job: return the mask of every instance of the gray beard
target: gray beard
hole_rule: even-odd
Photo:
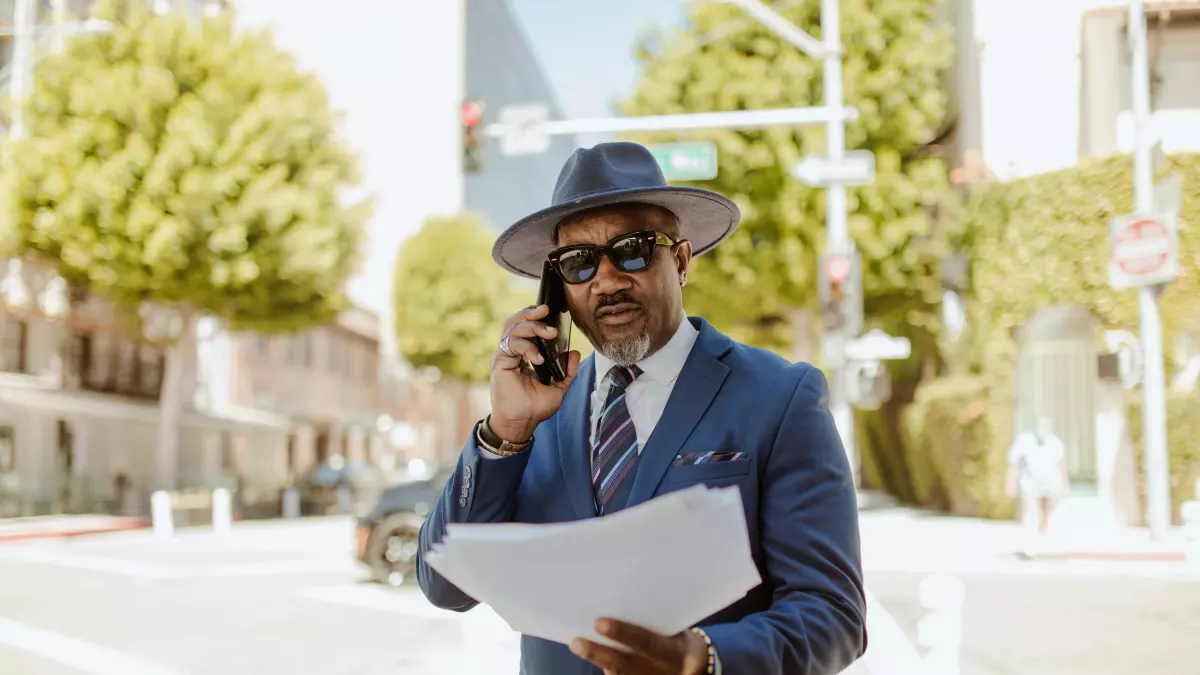
[[[649,335],[644,333],[640,336],[609,341],[600,346],[598,350],[603,355],[617,365],[629,367],[649,356],[651,346]]]

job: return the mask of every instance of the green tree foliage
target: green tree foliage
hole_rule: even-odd
[[[938,0],[852,0],[842,3],[846,103],[859,109],[860,119],[847,125],[847,147],[873,150],[878,161],[875,184],[849,190],[850,232],[864,256],[866,313],[881,327],[928,326],[933,322],[940,291],[937,264],[954,235],[953,218],[943,217],[950,205],[947,170],[927,149],[944,127],[947,99],[940,82],[953,61],[950,31],[936,20]],[[824,126],[746,131],[718,130],[692,133],[689,138],[712,140],[718,146],[720,175],[703,185],[733,197],[744,211],[741,230],[714,252],[700,259],[686,298],[689,311],[706,316],[737,337],[771,348],[784,349],[792,342],[788,325],[794,309],[815,303],[815,260],[825,241],[825,193],[790,178],[791,167],[807,153],[825,153]],[[634,115],[822,106],[821,63],[784,42],[731,4],[698,3],[689,10],[687,28],[673,33],[646,36],[637,50],[644,71],[634,96],[621,105],[623,114]],[[786,19],[819,37],[819,0],[802,0],[775,7]],[[674,134],[637,134],[633,139],[645,142],[676,140]]]
[[[1135,290],[1114,290],[1108,286],[1108,219],[1133,210],[1132,162],[1127,155],[1093,161],[1074,168],[982,188],[973,195],[968,208],[973,291],[967,307],[973,336],[970,366],[999,377],[1011,373],[1016,346],[1010,334],[1037,311],[1053,305],[1077,305],[1087,308],[1108,328],[1136,329],[1138,321],[1137,296]],[[1183,201],[1180,216],[1181,277],[1167,287],[1159,299],[1168,346],[1179,330],[1200,334],[1200,193],[1200,155],[1173,155],[1163,173],[1175,173],[1183,177]]]
[[[102,0],[94,14],[112,25],[107,33],[71,38],[63,50],[37,64],[32,93],[22,106],[25,134],[6,148],[0,191],[0,249],[6,254],[31,255],[52,265],[67,281],[87,287],[129,310],[145,305],[175,308],[184,319],[182,335],[187,338],[193,317],[214,314],[238,329],[289,330],[331,319],[344,306],[343,283],[356,266],[368,205],[345,203],[343,192],[357,183],[354,161],[338,137],[338,119],[318,78],[298,70],[294,58],[273,46],[270,34],[237,32],[232,14],[190,22],[183,13],[160,17],[140,0]],[[172,461],[183,354],[181,346],[168,351],[160,430],[160,480],[173,487]]]
[[[536,288],[521,288],[525,295],[519,295],[515,279],[494,263],[491,257],[495,234],[482,220],[472,215],[463,214],[450,217],[432,217],[400,246],[395,268],[394,305],[397,336],[402,355],[415,367],[434,366],[447,376],[469,382],[487,382],[490,362],[495,351],[503,321],[520,308],[534,303]]]

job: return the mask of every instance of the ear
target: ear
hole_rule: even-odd
[[[692,257],[692,246],[689,240],[682,240],[673,247],[672,253],[676,266],[679,277],[681,281],[681,285],[686,282],[686,276],[689,269]]]

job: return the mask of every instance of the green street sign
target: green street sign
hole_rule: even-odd
[[[713,142],[681,142],[677,143],[652,144],[647,146],[660,166],[667,180],[684,181],[710,180],[716,177],[718,173],[717,148]]]

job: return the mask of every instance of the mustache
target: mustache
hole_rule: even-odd
[[[599,311],[604,308],[621,304],[632,304],[640,307],[641,303],[637,301],[627,293],[622,292],[610,295],[601,296],[597,301],[593,311],[594,318],[597,316]]]

